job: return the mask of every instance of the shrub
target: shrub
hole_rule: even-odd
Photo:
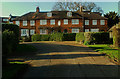
[[[84,32],[79,32],[81,33],[77,33],[76,36],[76,41],[79,42],[84,42]]]
[[[13,31],[5,30],[4,32],[3,30],[2,37],[2,47],[3,45],[2,50],[3,48],[2,52],[3,50],[3,55],[6,55],[11,53],[15,50],[14,46],[16,45],[16,40],[15,35]]]
[[[33,36],[32,34],[31,40],[34,41],[49,41],[50,35],[44,35],[34,34]]]
[[[30,41],[30,37],[26,36],[21,36],[21,38],[22,42],[26,42]]]
[[[64,37],[63,39],[63,33],[52,33],[50,39],[48,40],[53,41],[63,41]]]
[[[12,32],[16,35],[11,39],[14,39],[14,43],[13,48],[16,49],[17,44],[18,46],[19,40],[19,26],[18,26],[14,24],[2,24],[2,32],[6,31],[4,30],[14,31]],[[8,41],[9,43],[9,40]]]
[[[108,32],[86,32],[85,35],[85,40],[84,44],[106,44],[110,43],[109,34]]]
[[[66,41],[75,41],[76,33],[65,33],[67,34],[63,34],[63,40]]]

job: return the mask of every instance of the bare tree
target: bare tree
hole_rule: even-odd
[[[67,10],[72,11],[76,11],[80,9],[80,6],[82,6],[85,11],[98,12],[103,13],[103,11],[100,6],[99,8],[95,3],[91,2],[82,2],[84,3],[80,2],[56,2],[52,9],[53,11],[57,10],[55,11],[66,11]]]

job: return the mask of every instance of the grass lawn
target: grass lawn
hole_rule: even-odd
[[[120,50],[116,49],[110,47],[110,45],[104,44],[99,44],[97,45],[86,45],[89,47],[95,50],[96,51],[101,52],[99,53],[104,53],[108,56],[113,60],[117,61],[118,63],[118,59],[120,62]]]

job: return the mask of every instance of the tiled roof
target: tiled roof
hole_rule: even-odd
[[[75,18],[78,19],[76,18],[81,18],[85,17],[85,19],[108,19],[104,17],[103,17],[96,13],[90,12],[72,12],[72,17],[68,17],[67,14],[68,11],[51,11],[52,15],[52,17],[47,17],[47,13],[49,12],[30,12],[23,15],[14,19],[15,20],[31,20],[44,19],[69,19],[72,18],[70,19]]]

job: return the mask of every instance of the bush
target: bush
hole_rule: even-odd
[[[13,31],[5,30],[4,32],[3,30],[2,37],[2,47],[3,45],[2,49],[3,48],[2,52],[3,50],[3,55],[6,55],[11,53],[15,50],[14,46],[16,45],[16,40],[15,35]]]
[[[86,32],[85,35],[85,40],[84,44],[109,44],[110,43],[109,34],[108,32]]]
[[[65,33],[67,34],[63,34],[63,40],[66,41],[75,41],[76,33]]]
[[[63,39],[63,33],[52,33],[49,40],[52,41],[63,41],[64,37]]]
[[[26,42],[30,41],[30,37],[26,36],[21,36],[21,38],[22,42]]]
[[[14,39],[14,43],[13,47],[15,50],[19,42],[19,26],[18,26],[14,24],[2,24],[2,32],[6,31],[4,30],[14,31],[12,32],[16,35],[11,39]],[[9,40],[6,41],[9,42]]]
[[[79,32],[81,33],[77,33],[76,36],[76,41],[79,42],[84,42],[84,32]]]
[[[50,35],[44,35],[34,34],[33,36],[32,34],[31,40],[34,41],[49,41]]]

